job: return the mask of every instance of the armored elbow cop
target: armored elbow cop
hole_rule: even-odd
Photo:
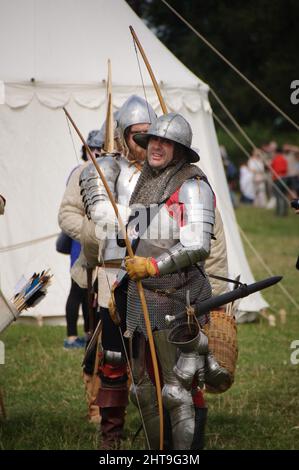
[[[180,229],[180,241],[170,249],[168,253],[164,253],[156,259],[157,263],[157,267],[161,275],[166,274],[176,271],[178,267],[182,269],[204,260],[209,256],[211,239],[215,220],[214,205],[214,196],[209,184],[202,180],[192,179],[186,181],[179,190],[179,203],[184,204],[184,222]]]
[[[94,165],[91,163],[81,172],[80,181],[82,199],[87,217],[93,221],[97,225],[98,229],[96,233],[98,239],[109,238],[109,234],[115,234],[119,229],[118,221],[104,185]],[[125,159],[111,154],[97,158],[97,162],[106,179],[109,188],[115,199],[117,194],[117,206],[120,220],[121,219],[125,225],[130,215],[130,209],[128,206],[129,197],[132,190],[132,184],[126,182],[130,175],[128,170],[132,171],[130,167]],[[126,186],[127,192],[121,187]],[[119,176],[122,171],[122,177]]]
[[[108,195],[106,190],[96,169],[92,162],[81,172],[80,179],[81,195],[87,217],[95,222],[98,222],[97,217],[97,208],[99,205],[108,201]],[[111,155],[106,155],[103,157],[98,157],[97,162],[107,181],[109,188],[114,195],[115,192],[115,184],[120,171],[117,159]]]

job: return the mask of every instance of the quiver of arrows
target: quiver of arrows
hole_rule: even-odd
[[[30,278],[15,295],[11,300],[8,300],[0,290],[0,333],[6,329],[10,324],[18,318],[22,311],[23,311],[38,304],[45,296],[47,292],[47,288],[50,282],[52,276],[49,270],[39,273],[34,273]]]

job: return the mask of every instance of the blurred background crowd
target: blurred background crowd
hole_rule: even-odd
[[[233,204],[235,208],[240,204],[246,204],[261,208],[274,209],[277,216],[286,216],[288,212],[289,201],[298,198],[299,194],[299,147],[288,143],[283,144],[280,148],[275,141],[271,141],[253,151],[248,159],[244,158],[238,167],[230,158],[225,147],[221,145],[220,150],[227,179]]]

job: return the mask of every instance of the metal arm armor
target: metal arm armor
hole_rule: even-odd
[[[214,195],[209,185],[204,180],[190,179],[183,183],[179,192],[179,202],[184,204],[184,224],[180,228],[180,242],[173,246],[168,253],[164,253],[156,259],[157,265],[160,275],[167,274],[177,271],[178,267],[182,269],[204,260],[209,256],[211,240],[215,218],[214,205]]]
[[[95,222],[97,222],[95,214],[96,214],[96,209],[98,204],[108,201],[108,196],[105,188],[92,162],[82,172],[80,176],[80,183],[82,199],[87,217]],[[97,162],[105,176],[110,189],[113,194],[115,194],[115,184],[120,171],[119,165],[117,159],[113,156],[108,155],[97,158]]]

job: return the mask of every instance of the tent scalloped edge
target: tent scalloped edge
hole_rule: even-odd
[[[29,105],[35,97],[42,105],[52,109],[61,108],[65,106],[72,100],[76,102],[79,106],[90,109],[98,109],[106,102],[106,87],[97,85],[49,84],[41,84],[43,85],[20,83],[8,83],[0,82],[1,88],[2,104],[7,104],[10,108],[15,109],[21,108]],[[209,114],[213,113],[208,98],[209,86],[202,86],[196,89],[169,88],[165,87],[162,91],[166,104],[170,111],[174,111],[178,112],[185,106],[190,112],[195,113],[200,109]],[[129,92],[136,93],[144,96],[144,92],[143,88],[115,86],[113,92],[113,103],[116,109],[120,108],[127,97]],[[159,110],[159,103],[156,94],[151,87],[146,90],[146,96],[153,108]]]

